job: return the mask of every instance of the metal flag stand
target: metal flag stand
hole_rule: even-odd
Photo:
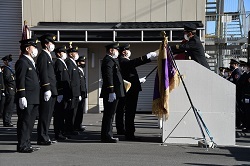
[[[192,108],[194,114],[199,127],[202,135],[204,137],[200,140],[203,140],[206,148],[207,150],[209,147],[214,148],[218,145],[213,141],[213,137],[211,136],[209,131],[198,110],[194,106],[188,91],[182,76],[181,75],[178,67],[173,56],[173,54],[171,48],[168,46],[170,50],[171,53],[170,56],[171,59],[170,59],[173,63],[174,67],[177,71],[183,85],[184,89],[186,93],[191,106],[187,112],[184,115],[173,129],[165,139],[162,144],[163,145],[173,132],[180,123],[184,118],[190,110]],[[163,30],[161,33],[161,35],[164,37],[163,42],[167,43],[167,39],[166,34]],[[208,145],[207,140],[205,135],[205,131],[204,133],[203,128],[204,128],[211,142],[212,143]]]

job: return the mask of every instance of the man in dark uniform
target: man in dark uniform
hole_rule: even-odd
[[[6,127],[12,127],[14,126],[11,121],[11,119],[14,109],[14,101],[16,90],[15,78],[15,74],[10,64],[12,61],[12,55],[8,55],[2,58],[4,64],[3,71],[3,79],[5,87],[5,100],[3,112],[3,126]]]
[[[187,42],[184,42],[175,46],[176,47],[172,47],[172,49],[175,53],[175,51],[180,52],[180,51],[184,52],[186,51],[187,56],[191,57],[191,59],[197,62],[207,68],[210,69],[210,68],[207,61],[206,60],[204,49],[199,37],[196,34],[196,25],[191,23],[184,25],[184,37]]]
[[[238,68],[239,62],[237,60],[233,59],[231,59],[229,65],[230,63],[230,67],[229,67],[232,71],[232,73],[228,79],[229,81],[235,84],[236,84],[238,80],[242,74],[242,71]]]
[[[140,91],[142,91],[141,84],[145,82],[147,80],[144,78],[139,79],[139,77],[136,68],[137,67],[145,64],[151,62],[151,59],[157,57],[157,53],[153,52],[151,52],[146,55],[137,58],[131,59],[130,58],[131,54],[130,49],[130,44],[126,44],[124,45],[119,47],[119,63],[121,68],[121,72],[123,79],[130,82],[131,83],[131,87],[126,94],[125,97],[121,98],[119,101],[116,112],[116,122],[117,134],[125,134],[126,141],[127,140],[135,140],[135,136],[134,135],[135,129],[134,120],[137,107],[138,96]],[[124,110],[125,112],[125,129],[124,126]]]
[[[0,65],[0,118],[4,117],[3,116],[3,112],[5,100],[5,88],[3,78],[2,68]]]
[[[68,106],[70,97],[69,95],[71,91],[70,86],[70,79],[68,69],[66,63],[63,61],[67,59],[66,46],[61,46],[56,48],[54,52],[55,52],[57,59],[55,62],[55,72],[57,83],[57,87],[58,93],[57,100],[55,105],[54,118],[54,125],[55,139],[58,140],[65,140],[68,138],[63,135],[64,134],[65,120],[66,109]]]
[[[21,153],[30,153],[41,148],[38,147],[32,147],[31,144],[30,139],[35,121],[35,119],[38,113],[40,90],[39,79],[34,60],[32,59],[37,56],[38,52],[37,47],[37,41],[33,39],[28,39],[20,41],[21,45],[20,48],[22,52],[22,56],[20,58],[16,63],[15,67],[16,75],[16,84],[17,94],[16,92],[17,100],[17,113],[18,117],[17,128],[17,136],[18,142],[17,147],[17,151]]]
[[[56,85],[56,79],[54,70],[54,66],[51,54],[50,52],[54,51],[55,45],[54,46],[56,36],[52,34],[46,34],[39,37],[39,39],[41,41],[41,45],[43,49],[41,53],[39,55],[37,59],[37,67],[39,74],[40,83],[41,89],[40,100],[39,113],[39,117],[37,130],[38,130],[37,144],[40,145],[50,145],[54,142],[51,141],[48,133],[52,116],[53,114],[56,97],[58,95]]]
[[[241,89],[242,87],[241,96],[241,101],[243,105],[244,114],[243,115],[243,122],[242,131],[245,132],[250,132],[250,62],[248,62],[244,65],[246,66],[244,74],[245,75],[240,76],[245,78],[242,79]]]
[[[114,143],[118,142],[118,138],[114,138],[113,135],[112,128],[112,124],[117,105],[120,97],[124,97],[125,96],[123,79],[120,72],[120,68],[118,60],[118,53],[119,55],[118,49],[119,45],[117,43],[113,43],[106,46],[106,55],[103,59],[101,69],[103,82],[100,97],[103,98],[104,109],[103,114],[101,132],[101,141],[107,143]]]
[[[231,59],[229,65],[230,63],[230,67],[229,67],[232,71],[231,75],[226,79],[228,80],[234,84],[236,85],[238,81],[242,74],[242,71],[238,68],[239,62],[237,60],[233,59]],[[239,86],[236,86],[236,127],[239,128],[242,126],[242,115],[243,117],[242,113],[240,97],[240,91]]]
[[[75,119],[79,101],[83,100],[82,99],[81,97],[80,82],[80,78],[78,66],[77,67],[76,61],[79,57],[78,51],[78,47],[72,47],[67,50],[69,58],[66,61],[66,62],[68,69],[71,82],[70,83],[71,90],[70,97],[71,101],[68,108],[67,109],[65,125],[66,134],[69,135],[77,135],[79,134],[74,128]]]
[[[85,67],[85,58],[86,57],[82,56],[77,60],[78,70],[79,68],[80,79],[81,83],[80,81],[81,87],[80,85],[81,92],[81,96],[82,100],[80,101],[79,102],[78,107],[74,124],[74,127],[76,131],[84,131],[85,129],[86,128],[82,126],[83,116],[85,105],[85,98],[87,98],[87,92],[86,83],[86,79],[84,71]]]

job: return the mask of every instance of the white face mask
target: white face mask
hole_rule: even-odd
[[[187,34],[184,34],[184,38],[185,40],[189,40],[189,36],[188,38]]]
[[[32,58],[33,58],[37,57],[38,53],[38,49],[36,48],[34,48],[31,53]]]
[[[75,61],[79,59],[79,54],[77,54],[79,53],[75,54],[74,61],[75,59]]]
[[[127,52],[126,56],[128,59],[131,55],[131,51],[129,50],[127,50],[126,54]]]
[[[50,52],[54,51],[55,47],[55,45],[54,44],[50,44],[48,47],[49,52]]]
[[[64,60],[67,58],[67,54],[65,53],[63,53],[61,59]]]
[[[118,51],[115,51],[113,54],[112,58],[116,59],[118,57],[119,53]]]

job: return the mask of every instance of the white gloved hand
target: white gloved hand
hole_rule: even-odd
[[[109,97],[108,102],[114,102],[112,101],[116,100],[116,94],[114,93],[109,93]]]
[[[83,100],[82,99],[81,95],[80,97],[79,95],[79,101]]]
[[[5,96],[5,93],[2,93],[2,96]]]
[[[51,95],[52,95],[50,90],[49,90],[45,92],[44,95],[44,100],[47,101],[50,99]]]
[[[20,98],[19,99],[19,106],[22,110],[23,109],[27,107],[27,99],[24,97]]]
[[[61,102],[63,99],[63,95],[59,95],[58,97],[57,95],[57,102],[60,103],[61,103]]]
[[[144,78],[139,78],[140,83],[145,83],[146,81],[146,77],[142,77]]]
[[[156,52],[151,52],[146,55],[147,57],[147,59],[151,59],[151,60],[156,58],[158,55]]]

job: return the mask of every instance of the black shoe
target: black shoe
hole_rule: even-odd
[[[26,148],[18,150],[19,153],[30,153],[34,152],[33,148],[29,147],[27,148]]]
[[[2,126],[7,127],[14,127],[14,124],[10,123],[6,123]]]
[[[125,135],[125,140],[130,141],[139,141],[141,139],[137,137],[136,137],[133,135]]]
[[[37,145],[46,145],[47,146],[52,145],[52,141],[39,141],[38,140]]]
[[[108,139],[102,139],[101,142],[106,143],[116,143],[120,140],[118,138],[114,138],[112,137]]]
[[[55,135],[55,140],[61,141],[69,139],[65,136],[61,135],[57,135],[56,137]]]
[[[75,131],[85,131],[86,130],[86,126],[81,126],[83,127],[77,128],[76,127]]]
[[[125,131],[124,130],[122,131],[117,131],[117,135],[125,135]]]
[[[40,147],[33,147],[35,146],[29,148],[33,149],[33,151],[37,151],[41,149]]]
[[[65,134],[66,136],[71,135],[79,135],[79,132],[75,131],[71,132],[65,132]]]

